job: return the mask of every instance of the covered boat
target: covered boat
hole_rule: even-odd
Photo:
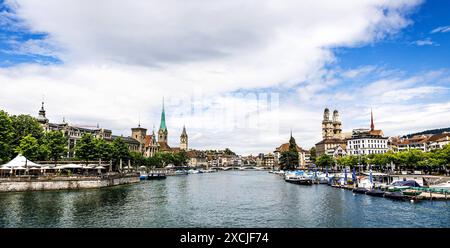
[[[384,195],[385,198],[387,198],[395,200],[405,200],[406,196],[401,192],[386,192]]]
[[[352,191],[353,193],[364,194],[368,191],[369,191],[369,189],[362,187],[357,187],[359,188],[354,188]]]
[[[379,189],[371,189],[373,190],[368,190],[366,193],[366,195],[376,196],[379,197],[383,197],[385,193],[386,192]]]

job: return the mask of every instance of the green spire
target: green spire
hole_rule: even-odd
[[[162,107],[161,120],[160,129],[162,130],[166,130],[167,128],[166,129],[165,115],[164,100],[164,96],[163,98],[163,103]]]

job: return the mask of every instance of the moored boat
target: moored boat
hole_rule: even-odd
[[[368,195],[380,197],[383,197],[385,193],[386,192],[379,189],[372,189],[370,190],[369,190],[364,194]]]
[[[450,181],[448,181],[446,182],[433,185],[430,186],[430,188],[437,189],[450,190]]]
[[[164,173],[149,173],[147,176],[147,180],[153,180],[162,179],[166,179],[166,174]]]
[[[306,177],[303,171],[294,171],[292,172],[287,172],[285,176],[285,181],[291,183],[305,185],[312,185],[313,183],[313,182],[312,178],[308,177]]]
[[[301,176],[294,176],[290,177],[286,177],[285,180],[287,182],[296,184],[305,185],[312,185],[313,183],[312,179]]]
[[[406,196],[401,192],[385,192],[384,197],[387,198],[395,200],[405,200]]]
[[[364,194],[368,191],[369,191],[369,189],[360,187],[356,188],[355,187],[352,191],[353,193]]]
[[[404,190],[402,193],[407,196],[417,196],[421,194],[422,194],[422,192],[417,190],[411,189],[406,189],[408,190]]]

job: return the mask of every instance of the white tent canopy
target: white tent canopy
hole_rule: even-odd
[[[19,154],[12,160],[6,164],[5,164],[0,167],[5,168],[11,168],[15,169],[27,166],[28,167],[41,167],[41,165],[35,163],[29,160],[25,157]]]
[[[80,169],[84,167],[82,165],[72,164],[69,164],[61,166],[64,168],[62,169]]]

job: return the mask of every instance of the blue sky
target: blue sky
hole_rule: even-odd
[[[450,68],[450,61],[448,58],[450,55],[450,32],[444,33],[440,32],[434,33],[430,33],[436,28],[450,25],[450,2],[433,0],[427,1],[421,5],[411,14],[411,18],[414,23],[404,29],[398,34],[381,41],[358,48],[350,48],[338,49],[338,64],[343,68],[352,68],[357,67],[362,64],[375,64],[408,72],[413,73],[418,71],[433,70],[440,68]],[[415,42],[423,40],[431,40],[433,44],[419,46]]]
[[[230,148],[245,154],[271,151],[282,142],[286,142],[291,129],[301,146],[308,148],[320,141],[322,112],[325,107],[339,110],[345,131],[369,126],[370,108],[374,110],[376,125],[389,136],[401,135],[432,128],[449,127],[450,111],[450,4],[445,1],[398,0],[342,1],[320,0],[312,2],[286,1],[282,4],[274,0],[258,1],[221,1],[207,2],[196,0],[186,3],[174,0],[164,1],[131,1],[125,5],[120,1],[97,0],[87,7],[74,0],[60,1],[0,0],[0,86],[0,108],[12,113],[36,114],[44,96],[50,119],[57,123],[64,117],[73,124],[94,126],[98,123],[118,134],[129,135],[129,129],[137,124],[139,117],[146,128],[158,127],[162,96],[166,96],[166,103],[170,143],[177,147],[183,124],[187,128],[193,148]]]

